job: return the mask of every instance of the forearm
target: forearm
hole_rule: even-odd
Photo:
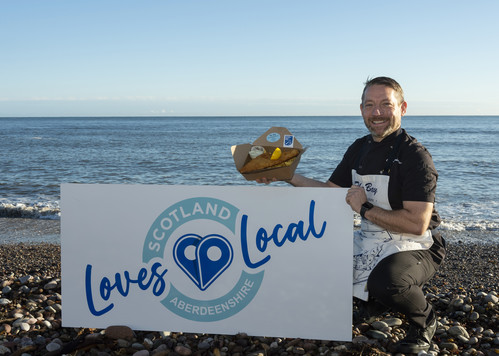
[[[399,233],[407,233],[415,235],[422,235],[427,229],[430,221],[418,214],[414,214],[405,209],[395,210],[385,210],[376,206],[365,213],[365,218],[377,225],[387,230]]]
[[[377,225],[387,230],[400,233],[407,233],[415,235],[422,235],[427,229],[431,219],[433,208],[433,203],[420,201],[403,201],[402,209],[392,210],[386,210],[376,206],[370,209],[365,212],[365,218]],[[368,200],[364,188],[357,186],[352,186],[347,193],[346,201],[356,213],[360,213],[363,204]]]
[[[309,178],[306,177],[299,174],[295,174],[291,180],[287,181],[290,184],[296,187],[339,187],[329,181],[323,182]]]

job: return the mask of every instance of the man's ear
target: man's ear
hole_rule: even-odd
[[[402,116],[406,114],[407,110],[407,103],[405,100],[401,105],[401,112]]]

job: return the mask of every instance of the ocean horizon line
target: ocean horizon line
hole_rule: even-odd
[[[59,119],[57,118],[66,119],[73,119],[96,118],[108,119],[123,118],[162,118],[166,119],[173,118],[266,118],[270,117],[275,118],[301,118],[305,117],[318,118],[336,118],[353,117],[358,118],[362,116],[359,114],[357,115],[98,115],[92,116],[88,115],[74,116],[75,115],[67,116],[63,115],[59,116],[0,116],[0,119]],[[448,117],[471,118],[473,117],[484,118],[488,117],[493,118],[499,118],[499,114],[462,115],[442,114],[425,114],[423,115],[404,115],[404,118],[435,117],[450,118]]]

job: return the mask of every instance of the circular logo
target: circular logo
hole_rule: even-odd
[[[272,133],[268,134],[266,138],[268,142],[277,142],[280,138],[281,137],[279,133]]]
[[[170,273],[177,276],[175,282],[169,281],[168,295],[160,303],[172,312],[186,319],[197,321],[215,321],[227,318],[237,313],[246,307],[256,295],[263,279],[264,271],[253,274],[246,271],[242,263],[234,263],[235,250],[240,250],[240,240],[236,231],[239,209],[231,204],[219,199],[204,197],[197,197],[183,200],[171,205],[158,216],[150,228],[144,242],[142,258],[143,263],[161,260],[168,269],[167,278]],[[217,225],[221,225],[215,233],[206,233]],[[235,279],[223,277],[227,275],[235,275]],[[232,283],[229,287],[226,283]]]

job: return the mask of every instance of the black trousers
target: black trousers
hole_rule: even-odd
[[[371,273],[369,277],[367,287],[371,298],[394,311],[402,313],[406,316],[409,322],[422,327],[426,327],[426,321],[431,312],[432,308],[427,301],[423,292],[423,286],[435,273],[438,267],[443,260],[445,255],[445,243],[440,240],[435,242],[433,247],[429,250],[406,251],[393,254],[381,260]]]

